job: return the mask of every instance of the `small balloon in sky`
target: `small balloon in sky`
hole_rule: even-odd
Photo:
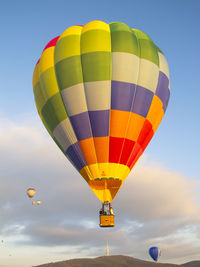
[[[34,188],[28,188],[26,192],[29,198],[31,198],[35,195],[36,191]]]
[[[157,247],[151,247],[149,250],[149,254],[152,258],[153,260],[157,262],[159,258],[161,255],[161,250]]]

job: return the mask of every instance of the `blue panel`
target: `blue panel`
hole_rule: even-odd
[[[119,110],[124,111],[130,111],[131,109],[133,99],[135,88],[135,84],[128,83],[117,81],[111,81],[111,109]]]
[[[104,137],[109,136],[109,126],[110,110],[104,110],[100,111],[89,111],[89,113],[91,125],[93,136],[94,137]]]
[[[80,144],[76,143],[72,145],[67,149],[66,153],[71,160],[74,164],[76,168],[76,169],[80,171],[81,169],[87,165],[86,161],[83,155],[79,145]]]
[[[78,141],[80,141],[92,137],[92,135],[90,123],[89,116],[88,112],[84,112],[70,117],[70,120],[76,136]]]
[[[160,70],[159,75],[158,83],[155,94],[160,98],[163,104],[163,107],[164,113],[166,109],[168,104],[170,94],[169,87],[169,80],[167,76],[162,72]]]
[[[134,97],[134,101],[132,109],[132,112],[140,115],[146,118],[147,115],[153,98],[154,94],[153,92],[143,87],[137,85],[136,90],[135,96]]]

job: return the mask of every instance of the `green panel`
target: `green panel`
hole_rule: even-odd
[[[56,94],[50,98],[44,106],[41,113],[43,118],[51,132],[53,132],[57,125],[62,121],[67,118],[67,114],[61,97],[60,93],[58,93]]]
[[[114,22],[109,24],[111,32],[118,31],[127,31],[132,32],[132,30],[127,24],[120,22]]]
[[[111,53],[109,52],[95,52],[93,53],[84,54],[81,56],[82,62],[82,68],[83,72],[84,82],[96,81],[111,80]]]
[[[138,56],[139,56],[138,42],[135,34],[130,27],[123,23],[118,22],[114,22],[114,23],[109,24],[111,33],[111,38],[112,52],[125,52],[134,54]]]
[[[129,31],[113,31],[115,32],[111,32],[111,40],[112,52],[124,52],[131,53],[135,55],[139,56],[138,42],[136,37],[135,34]]]
[[[56,63],[63,59],[67,58],[71,56],[78,55],[80,55],[80,35],[68,35],[70,36],[66,36],[58,40],[58,41],[56,44],[55,51],[55,55],[54,60],[55,58],[55,63]]]
[[[39,82],[35,85],[35,86],[33,90],[34,92],[35,101],[36,101],[39,111],[41,112],[41,110],[45,103],[46,102],[42,93],[41,88]]]
[[[145,33],[137,29],[132,29],[135,33],[138,39],[146,39],[152,41],[150,37]]]
[[[146,39],[139,39],[140,51],[140,57],[148,60],[154,63],[159,66],[159,59],[157,49],[154,43],[153,42]]]
[[[61,90],[66,88],[83,82],[81,64],[81,57],[79,56],[72,56],[74,57],[67,58],[57,63],[56,62],[55,68],[58,85],[60,89]]]
[[[53,95],[58,92],[58,87],[55,74],[54,67],[50,67],[52,68],[49,68],[40,75],[40,83],[42,90],[44,96],[46,100]]]
[[[159,59],[156,45],[153,42],[149,36],[145,33],[139,30],[135,29],[133,29],[133,32],[135,32],[136,36],[137,37],[140,48],[140,57],[148,60],[154,63],[158,66],[159,66]]]
[[[159,52],[164,55],[164,54],[157,45],[156,47],[158,52]]]

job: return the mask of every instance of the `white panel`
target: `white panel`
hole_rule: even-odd
[[[111,53],[112,61],[112,73],[111,80],[121,81],[123,82],[132,83],[136,84],[137,82],[139,66],[139,62],[140,60],[138,56],[129,53],[117,52],[113,52]]]
[[[68,116],[70,116],[82,113],[83,112],[87,111],[87,107],[85,98],[85,94],[83,82],[79,84],[75,85],[67,88],[61,91],[62,96],[67,112]]]
[[[110,109],[111,101],[111,81],[96,81],[94,82],[88,82],[84,83],[85,89],[85,94],[87,102],[87,106],[89,111],[101,110],[105,110]]]
[[[77,142],[77,139],[75,135],[72,127],[69,118],[64,119],[62,122],[58,124],[56,128],[54,129],[53,134],[56,139],[63,149],[66,151],[69,146]]]
[[[162,71],[168,78],[169,80],[169,70],[167,61],[165,57],[162,53],[158,52],[159,58],[160,71]]]
[[[137,84],[155,93],[158,81],[159,73],[159,69],[157,65],[148,60],[142,58],[140,61],[140,68],[139,73],[138,80]]]

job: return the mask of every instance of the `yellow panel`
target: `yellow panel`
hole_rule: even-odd
[[[99,168],[98,164],[92,164],[88,166],[89,170],[90,170],[92,179],[94,179],[94,177],[97,178],[101,177],[100,176]]]
[[[59,38],[55,48],[55,55],[54,60],[55,58],[55,64],[60,61],[66,58],[68,58],[74,56],[80,55],[80,34],[73,35],[63,36],[66,38]]]
[[[89,166],[86,166],[80,170],[80,173],[82,176],[86,181],[87,182],[92,179],[92,176],[89,168],[87,167]]]
[[[53,46],[51,47],[50,47],[44,50],[41,57],[40,62],[40,73],[42,74],[45,70],[49,69],[49,68],[54,66],[54,51],[55,47]]]
[[[110,28],[109,25],[104,22],[100,21],[96,21],[98,20],[90,22],[83,27],[82,32],[83,33],[90,30],[105,30],[109,32],[110,32]]]
[[[107,201],[111,202],[112,201],[119,190],[122,184],[122,181],[118,179],[111,179],[107,180],[97,180],[89,181],[88,183],[91,189],[98,198],[103,202]]]
[[[110,116],[110,136],[115,137],[119,137],[124,138],[125,136],[128,120],[129,120],[130,112],[124,111],[115,110],[111,110]]]
[[[128,175],[130,171],[129,167],[125,165],[117,163],[100,163],[96,164],[92,164],[81,169],[80,172],[83,177],[85,172],[84,170],[85,168],[89,168],[92,174],[92,176],[88,178],[91,180],[98,178],[111,178],[109,177],[120,179],[124,181],[125,179]],[[93,175],[95,173],[96,173],[94,176]],[[97,170],[98,167],[98,172]],[[92,171],[93,169],[93,173]],[[101,169],[101,173],[100,171]],[[102,173],[103,172],[105,173]]]
[[[131,113],[130,120],[128,124],[128,128],[126,136],[126,138],[131,140],[133,141],[137,141],[138,138],[144,123],[145,119],[145,118],[137,114],[133,113]]]
[[[58,41],[64,37],[71,35],[80,35],[83,28],[84,27],[80,26],[76,25],[78,26],[72,26],[66,29],[59,38]]]
[[[111,52],[111,41],[110,34],[108,31],[100,30],[91,30],[93,31],[85,32],[87,33],[81,35],[81,54],[87,53],[100,51]]]
[[[98,164],[93,164],[85,167],[80,170],[81,174],[88,183],[90,187],[94,193],[102,202],[107,201],[112,201],[119,190],[123,182],[128,175],[130,171],[130,169],[126,166],[121,164],[113,163],[100,163]],[[104,174],[101,174],[103,170]],[[91,173],[91,177],[90,175],[89,173]]]
[[[161,121],[163,116],[164,116],[164,112],[162,108],[163,107],[163,103],[162,102],[158,96],[154,95],[149,111],[147,115],[148,122],[149,121],[152,125],[153,131],[155,132]]]

